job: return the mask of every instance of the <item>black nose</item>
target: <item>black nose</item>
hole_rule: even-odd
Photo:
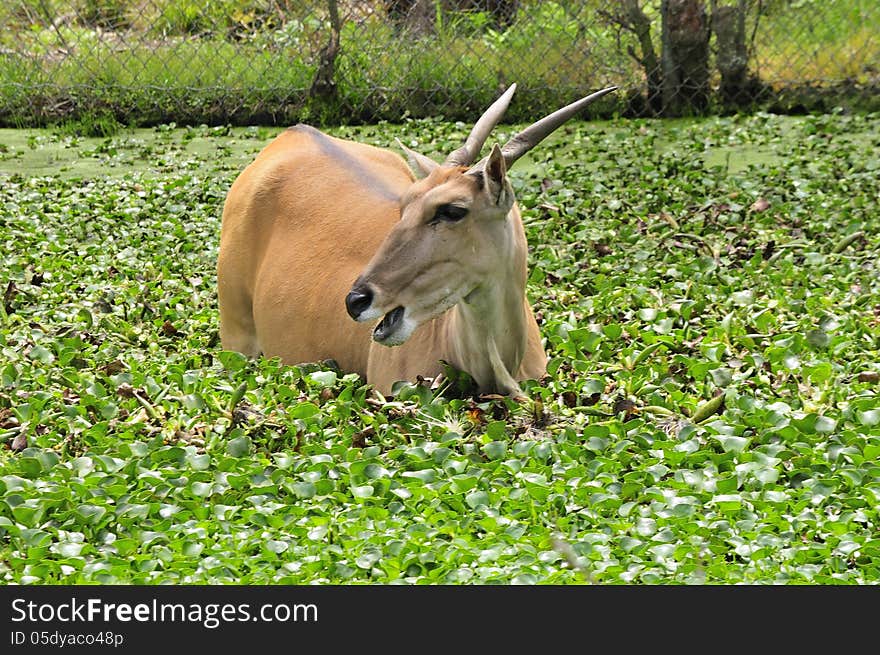
[[[373,292],[367,287],[355,287],[348,294],[345,301],[348,313],[353,319],[357,320],[362,313],[371,305],[373,298]]]

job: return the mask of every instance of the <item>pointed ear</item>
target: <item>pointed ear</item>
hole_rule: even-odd
[[[486,161],[484,172],[488,189],[496,204],[500,202],[505,186],[505,181],[507,169],[501,149],[497,143],[495,143]]]
[[[493,145],[491,153],[489,154],[485,169],[486,173],[490,180],[498,184],[502,184],[506,175],[507,170],[502,151],[497,143]]]
[[[396,139],[398,146],[402,149],[406,156],[409,166],[416,178],[422,178],[427,176],[440,165],[431,159],[407,147],[398,139]]]

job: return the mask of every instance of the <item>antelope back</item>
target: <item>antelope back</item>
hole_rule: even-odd
[[[399,199],[414,180],[403,158],[390,151],[335,138],[303,125],[280,133],[235,180],[225,201],[218,262],[218,288],[222,347],[252,355],[277,356],[290,364],[334,359],[344,370],[366,374],[370,340],[370,328],[351,323],[343,302],[351,284],[399,218]]]

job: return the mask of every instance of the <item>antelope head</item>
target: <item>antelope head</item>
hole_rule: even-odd
[[[380,320],[373,331],[373,341],[392,347],[404,343],[419,325],[436,317],[463,301],[467,302],[481,295],[497,295],[512,285],[523,295],[526,279],[527,246],[519,218],[511,218],[515,197],[506,172],[522,156],[589,103],[616,89],[612,87],[596,92],[545,117],[516,135],[503,147],[494,144],[489,155],[474,164],[491,131],[501,118],[516,88],[515,83],[490,106],[474,126],[464,145],[453,152],[440,164],[400,144],[417,179],[402,196],[400,203],[400,220],[387,236],[346,297],[348,314],[358,322]]]

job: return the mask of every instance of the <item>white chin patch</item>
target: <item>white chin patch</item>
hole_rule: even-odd
[[[396,330],[381,341],[377,341],[374,337],[374,341],[384,346],[391,347],[401,345],[407,341],[418,326],[417,323],[405,315]]]
[[[357,317],[356,322],[366,322],[375,320],[382,317],[384,314],[379,309],[374,306],[372,306],[366,310]]]

